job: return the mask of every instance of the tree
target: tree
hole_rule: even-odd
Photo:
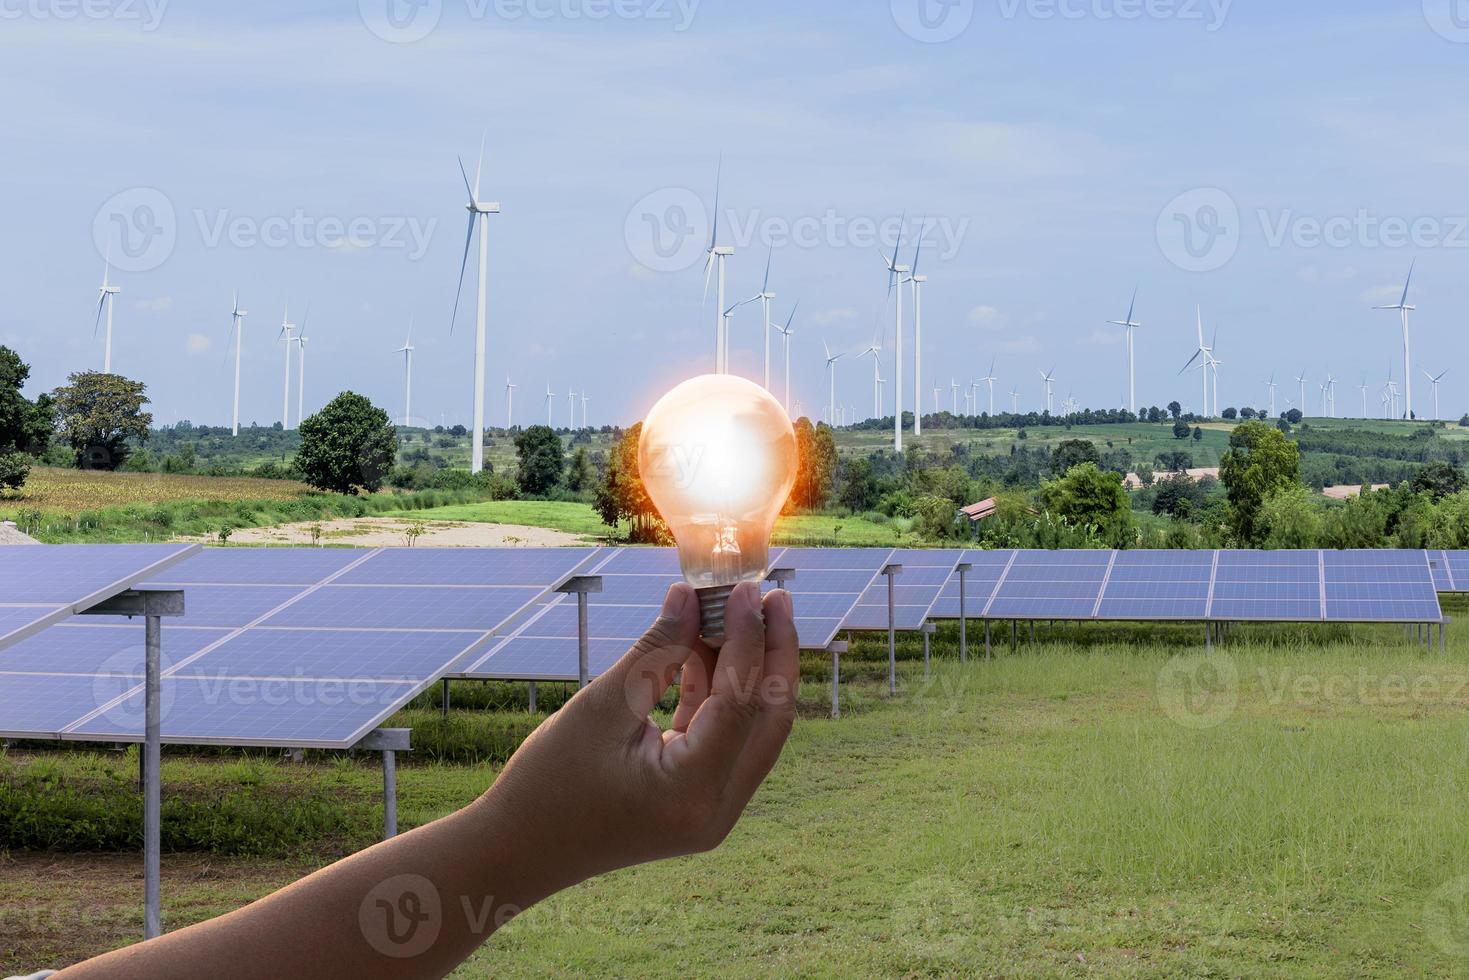
[[[1429,493],[1436,502],[1463,491],[1466,487],[1466,479],[1464,471],[1458,467],[1446,462],[1439,461],[1427,464],[1415,474],[1411,482],[1411,488],[1413,493]]]
[[[31,457],[44,451],[51,434],[53,410],[50,395],[43,395],[33,404],[20,393],[29,376],[29,368],[11,348],[0,345],[0,490],[19,488],[28,476]]]
[[[1232,407],[1227,407],[1222,413],[1222,418],[1225,420],[1232,421],[1239,417],[1240,413],[1238,410]]]
[[[1259,521],[1263,547],[1274,550],[1291,549],[1311,549],[1319,546],[1321,523],[1316,502],[1311,494],[1304,486],[1296,485],[1278,491],[1266,497],[1261,506]]]
[[[593,505],[605,524],[615,529],[623,519],[629,523],[628,540],[633,543],[666,543],[671,539],[666,527],[642,484],[638,461],[638,447],[643,423],[639,422],[630,427],[611,449],[602,481],[595,491]]]
[[[57,389],[54,394],[59,430],[73,450],[77,467],[88,469],[116,470],[132,451],[129,440],[144,444],[149,436],[153,416],[142,408],[149,403],[145,385],[116,374],[89,371],[69,374],[69,385]]]
[[[1155,473],[1153,467],[1146,462],[1139,462],[1136,467],[1135,473],[1141,486],[1145,488],[1153,486],[1155,479]]]
[[[1194,427],[1192,430],[1192,438],[1195,443],[1201,443],[1204,434],[1201,427]]]
[[[798,469],[797,478],[787,506],[791,508],[818,509],[824,506],[829,496],[837,461],[837,455],[831,428],[822,422],[813,427],[809,419],[803,418],[797,420],[794,426],[797,443]]]
[[[522,493],[535,496],[545,495],[560,484],[564,463],[564,448],[560,438],[553,429],[544,425],[533,425],[517,433],[514,440],[519,465],[516,476],[517,483]]]
[[[1190,436],[1192,430],[1188,423],[1178,418],[1174,423],[1172,427],[1173,438],[1181,440],[1186,439]]]
[[[1207,493],[1199,483],[1183,472],[1158,481],[1155,486],[1155,493],[1152,508],[1154,514],[1165,514],[1171,517],[1182,519],[1188,518],[1202,510],[1207,502]]]
[[[1292,408],[1285,413],[1284,418],[1292,425],[1296,425],[1300,423],[1304,417],[1302,411],[1296,408]]]
[[[1247,406],[1239,410],[1239,417],[1244,420],[1250,420],[1256,417],[1256,409]]]
[[[586,446],[579,446],[573,455],[566,469],[564,480],[566,487],[574,492],[579,492],[592,488],[595,481],[595,475]]]
[[[1260,511],[1266,497],[1300,485],[1300,454],[1298,446],[1278,430],[1258,421],[1240,423],[1230,435],[1229,448],[1221,458],[1220,477],[1227,490],[1231,528],[1240,544],[1254,546],[1261,540]]]
[[[372,404],[367,397],[344,390],[319,412],[303,420],[299,426],[301,443],[293,464],[307,484],[324,491],[354,495],[360,490],[372,493],[378,490],[395,463],[397,451],[397,433],[386,412]]]
[[[1129,499],[1118,474],[1100,470],[1094,463],[1084,463],[1071,469],[1064,477],[1041,484],[1040,497],[1048,512],[1074,525],[1093,526],[1102,542],[1114,547],[1127,547],[1135,543],[1136,537]]]
[[[1155,461],[1163,469],[1170,472],[1181,472],[1192,467],[1194,460],[1190,453],[1183,451],[1172,451],[1158,454]]]
[[[1094,444],[1086,440],[1068,439],[1060,442],[1053,453],[1052,466],[1053,472],[1062,476],[1074,466],[1089,462],[1100,466],[1101,458]]]
[[[1176,420],[1180,418],[1182,411],[1182,406],[1177,400],[1168,402],[1167,409],[1172,418]]]
[[[863,456],[841,461],[838,467],[839,499],[842,505],[855,513],[860,513],[871,509],[876,503],[878,495],[876,483],[873,476],[872,460]]]

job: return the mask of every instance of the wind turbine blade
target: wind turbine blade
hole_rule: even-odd
[[[1179,373],[1181,375],[1189,369],[1200,356],[1204,352],[1201,348],[1200,350],[1195,352],[1195,353],[1183,367]]]
[[[794,306],[788,319],[785,326],[784,333],[789,334],[791,331],[791,326],[799,306],[799,299]]]
[[[761,290],[760,291],[762,295],[768,292],[769,275],[771,267],[771,263],[773,256],[773,245],[768,248],[767,261]]]
[[[470,213],[460,272],[451,322],[450,333],[452,337],[457,316],[457,311],[461,297],[463,283],[467,267],[467,261],[475,229],[476,214]]]
[[[888,291],[891,293],[896,275],[896,270],[898,263],[898,256],[901,245],[903,228],[906,221],[906,212],[904,212],[900,218],[900,224],[892,258],[888,264],[889,272],[889,284]]]
[[[711,234],[709,248],[711,252],[717,245],[719,221],[720,200],[722,180],[722,152],[718,159],[716,173],[716,186],[711,224]]]
[[[100,324],[100,320],[104,304],[105,304],[107,295],[104,291],[99,298],[97,306],[96,320],[94,322],[94,340],[97,335]]]
[[[1126,320],[1129,327],[1133,325],[1133,318],[1135,307],[1135,303],[1139,287],[1135,287],[1134,293],[1131,300],[1128,313]]]
[[[920,223],[920,231],[916,245],[912,269],[912,275],[917,276],[919,267],[919,260],[923,243],[923,239],[926,232],[926,227],[927,217],[925,216]]]
[[[711,248],[706,261],[704,286],[701,301],[701,312],[707,305],[708,293],[713,267],[715,260],[715,256]]]
[[[472,193],[475,200],[478,201],[481,179],[482,166],[486,133],[482,130],[482,136],[477,163],[475,180]]]
[[[1416,266],[1416,257],[1410,264],[1410,269],[1405,284],[1401,300],[1400,301],[1400,306],[1406,306],[1414,270]]]
[[[475,191],[469,180],[461,157],[456,157],[466,189],[468,195],[472,204],[477,202]]]

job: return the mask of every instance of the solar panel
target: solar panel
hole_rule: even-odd
[[[1323,590],[1323,563],[1320,551],[1278,551],[1270,552],[1230,550],[1219,552],[1208,616],[1212,619],[1238,621],[1320,621],[1327,617]]]
[[[1019,551],[982,615],[986,618],[1071,620],[1092,618],[1112,557],[1111,551]]]
[[[881,578],[881,569],[891,562],[892,549],[878,548],[828,549],[788,548],[781,557],[780,565],[797,570],[796,578],[786,583],[792,598],[797,629],[803,649],[826,650],[841,628],[863,628],[846,624],[861,596]],[[884,609],[884,629],[887,616]]]
[[[587,562],[596,549],[458,550],[212,549],[147,583],[185,589],[187,614],[163,627],[163,740],[174,743],[343,747],[352,745]],[[83,625],[56,627],[33,638],[10,664],[0,654],[0,706],[46,691],[53,697],[37,725],[23,724],[15,736],[141,740],[142,627],[113,617],[95,617]]]
[[[128,589],[199,550],[198,545],[0,545],[0,649]]]
[[[1403,622],[1438,622],[1442,617],[1427,553],[1414,551],[1362,551],[1323,551],[1323,559],[1326,618],[1336,621]]]
[[[1170,551],[1122,551],[1115,554],[1106,576],[1103,590],[1095,610],[1095,618],[1111,620],[1163,621],[1191,621],[1203,619],[1206,615],[1214,563],[1214,552]]]
[[[887,562],[902,565],[902,570],[893,583],[893,623],[896,630],[910,631],[920,629],[929,618],[930,613],[964,553],[958,550],[901,549],[893,552]],[[863,594],[860,600],[843,622],[842,628],[851,630],[884,631],[888,629],[888,584],[885,576],[880,576]]]
[[[964,552],[961,561],[972,566],[964,575],[965,600],[963,613],[970,618],[978,618],[989,602],[1000,580],[1013,559],[1015,551],[1006,549],[993,551],[969,550]],[[959,590],[959,577],[956,571],[945,584],[930,613],[931,619],[957,619],[960,615]]]
[[[1440,591],[1456,592],[1469,592],[1469,551],[1450,551],[1443,552],[1444,560],[1444,576],[1447,580],[1448,589]]]

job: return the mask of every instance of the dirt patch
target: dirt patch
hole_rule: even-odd
[[[1344,500],[1360,496],[1363,488],[1359,485],[1341,485],[1325,487],[1322,491],[1323,495],[1331,499]],[[1374,491],[1388,488],[1389,484],[1373,484],[1370,488]]]
[[[439,520],[418,522],[424,531],[415,541],[410,542],[409,530],[415,523],[411,518],[368,517],[277,525],[272,527],[238,529],[229,538],[230,544],[310,546],[315,543],[318,528],[320,544],[362,547],[399,547],[413,544],[419,547],[553,547],[581,545],[586,539],[570,532],[527,526],[485,523],[465,523]],[[212,541],[216,539],[199,537],[185,540]]]
[[[26,975],[42,968],[60,968],[141,939],[143,930],[142,854],[0,854],[0,975]],[[162,908],[165,930],[172,930],[234,910],[317,869],[310,863],[164,854],[162,861]]]

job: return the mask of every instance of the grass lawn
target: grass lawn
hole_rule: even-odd
[[[550,528],[602,541],[610,531],[590,505],[576,502],[518,501],[489,502],[388,513],[383,516],[430,520],[506,524]],[[906,521],[876,524],[858,517],[794,516],[779,520],[773,539],[776,544],[836,546],[894,546],[910,541]]]
[[[804,659],[802,718],[784,757],[725,846],[712,854],[632,869],[579,886],[526,913],[494,937],[461,971],[464,976],[1048,975],[1441,976],[1469,969],[1469,827],[1462,810],[1469,779],[1469,643],[1453,631],[1448,656],[1425,653],[1392,628],[1241,628],[1206,661],[1199,630],[1167,627],[1043,627],[1038,644],[997,645],[994,661],[955,662],[955,628],[941,629],[933,675],[926,681],[915,640],[903,638],[899,698],[885,697],[885,643],[860,637],[844,665],[845,718],[821,718],[829,678],[822,657]],[[0,861],[0,908],[33,910],[0,932],[0,972],[57,964],[132,937],[141,888],[135,858],[17,854]],[[341,801],[343,827],[372,826],[372,760],[293,763],[170,755],[164,766],[165,794],[221,797],[238,785],[276,800],[293,792]],[[165,859],[165,920],[171,927],[239,904],[332,857],[340,842],[285,837],[282,852],[254,859],[174,855]],[[495,766],[418,758],[399,770],[404,824],[430,819],[468,801],[494,778]],[[52,765],[51,780],[96,779],[99,753],[12,753],[9,766]],[[449,721],[463,730],[531,723],[523,713],[482,711],[466,684]],[[433,738],[430,696],[406,719],[425,748]],[[132,756],[110,756],[125,780]]]
[[[47,514],[72,514],[110,506],[159,504],[186,501],[288,500],[311,491],[305,484],[286,480],[151,473],[108,472],[97,470],[81,470],[34,466],[21,491],[0,494],[0,513],[11,515],[27,509],[35,509]]]

